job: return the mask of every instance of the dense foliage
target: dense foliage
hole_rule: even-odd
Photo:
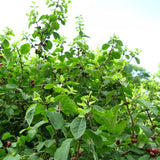
[[[87,41],[88,36],[84,32],[83,17],[77,17],[77,37],[74,38],[72,43],[67,44],[65,37],[60,35],[58,31],[61,25],[66,25],[66,19],[67,7],[70,2],[63,0],[51,1],[53,0],[47,0],[46,4],[51,10],[50,14],[43,15],[39,15],[36,4],[33,2],[32,11],[28,14],[29,22],[29,27],[33,27],[32,33],[24,33],[22,40],[12,43],[12,37],[14,34],[12,30],[8,28],[0,36],[0,159],[9,160],[79,160],[107,160],[111,159],[116,160],[130,160],[134,159],[138,160],[159,159],[160,149],[159,137],[160,129],[159,117],[160,111],[159,107],[160,93],[160,83],[142,68],[132,65],[132,62],[140,63],[138,56],[140,52],[137,48],[135,51],[130,51],[117,36],[111,37],[109,41],[104,43],[101,48],[94,51],[90,50]]]

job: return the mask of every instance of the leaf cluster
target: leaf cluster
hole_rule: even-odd
[[[158,106],[160,97],[159,92],[160,83],[153,78],[142,68],[132,65],[132,61],[140,63],[138,56],[140,52],[137,48],[135,51],[129,51],[118,37],[114,35],[106,42],[99,48],[95,51],[90,50],[86,40],[88,37],[84,32],[83,16],[77,17],[77,35],[70,44],[67,44],[65,37],[60,35],[58,31],[61,25],[66,25],[66,14],[70,1],[62,0],[53,1],[47,0],[46,4],[51,10],[51,14],[47,14],[39,16],[38,8],[34,2],[31,11],[28,15],[29,27],[33,27],[32,33],[24,33],[23,37],[20,41],[13,43],[12,41],[13,31],[8,28],[0,36],[0,123],[0,159],[9,160],[33,159],[37,160],[50,159],[60,160],[77,159],[99,160],[110,159],[121,160],[130,159],[147,160],[154,156],[159,159],[159,115],[160,111]]]

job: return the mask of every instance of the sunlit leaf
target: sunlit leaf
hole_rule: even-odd
[[[47,115],[52,125],[56,130],[61,129],[64,127],[65,122],[62,116],[59,112],[49,112],[48,110]]]
[[[5,140],[9,138],[14,137],[14,136],[9,133],[11,132],[6,132],[4,135],[3,133],[2,140]]]
[[[18,87],[16,84],[7,84],[6,87],[8,89],[14,89]]]
[[[6,49],[7,48],[10,46],[9,41],[7,39],[4,39],[3,43],[2,41],[2,47]]]
[[[106,43],[107,44],[103,44],[102,46],[102,50],[107,50],[110,46],[110,45]]]
[[[67,139],[64,141],[63,141],[61,146],[56,150],[54,158],[56,160],[68,160],[68,157],[70,146],[72,139],[70,138],[68,139]]]
[[[60,95],[56,97],[55,96],[55,101],[58,102],[62,102],[60,103],[61,107],[63,113],[64,112],[66,114],[73,114],[78,113],[78,109],[77,111],[78,108],[74,101],[71,99],[66,95]]]
[[[137,102],[142,105],[148,109],[156,115],[158,115],[158,112],[157,107],[152,105],[153,104],[145,100],[141,99],[137,99]]]
[[[47,86],[46,84],[44,88],[47,89],[52,89],[54,86],[54,84],[47,84]]]
[[[59,39],[60,37],[60,36],[57,32],[53,32],[53,35],[55,39]]]
[[[72,122],[70,126],[71,131],[75,139],[77,139],[81,137],[85,131],[86,129],[86,122],[85,118],[82,118],[78,117],[76,118],[72,121]]]
[[[23,44],[20,48],[20,52],[23,54],[25,54],[29,53],[31,48],[29,43],[25,43],[27,44]]]
[[[28,108],[25,116],[25,120],[27,121],[28,125],[31,125],[34,115],[37,104],[34,104],[32,105]]]

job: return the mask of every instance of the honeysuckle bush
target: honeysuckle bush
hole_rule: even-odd
[[[141,50],[130,51],[117,36],[113,35],[108,42],[104,42],[102,46],[95,51],[91,50],[87,43],[88,36],[84,33],[84,26],[82,16],[77,17],[77,35],[69,45],[66,38],[59,33],[60,26],[66,24],[66,14],[70,1],[60,0],[55,1],[47,0],[46,3],[51,12],[40,16],[34,1],[31,12],[28,14],[29,28],[32,28],[31,33],[24,32],[21,40],[16,42],[12,42],[12,38],[14,34],[12,30],[8,28],[0,36],[0,110],[0,159],[9,160],[48,160],[66,160],[70,159],[89,160],[102,160],[109,159],[122,160],[131,159],[145,160],[154,158],[159,160],[159,115],[160,83],[156,80],[146,71],[142,68],[135,66],[132,62],[140,63],[138,56]]]

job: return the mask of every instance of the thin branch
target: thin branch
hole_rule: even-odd
[[[114,45],[114,37],[113,39],[113,43],[110,51],[109,52],[108,58],[105,60],[106,61],[99,66],[95,68],[98,69],[103,66],[105,66],[105,64],[109,61],[110,57],[111,56],[115,46]]]
[[[120,85],[124,99],[124,105],[126,105],[127,109],[128,112],[131,120],[132,128],[132,135],[134,138],[134,123],[133,118],[131,112],[129,108],[129,102],[127,102],[126,96],[124,92],[122,84],[121,84],[119,80],[118,82]]]
[[[58,107],[58,112],[60,113],[62,109],[61,104],[61,102],[59,102]]]
[[[150,115],[148,111],[148,109],[146,109],[147,115],[151,123],[151,124],[153,128],[153,123],[151,119]]]
[[[58,130],[55,130],[55,134],[56,144],[56,148],[58,148],[59,144],[58,134]]]
[[[113,45],[109,53],[108,58],[105,60],[106,61],[99,66],[95,68],[98,69],[105,65],[109,60],[111,55],[112,55],[112,52],[114,48]]]
[[[80,139],[78,142],[78,147],[76,156],[78,159],[79,155],[80,145]]]
[[[19,81],[19,86],[20,86],[22,81],[24,77],[23,76],[24,70],[23,72],[24,69],[23,68],[22,57],[19,51],[18,47],[16,47],[18,55],[19,55],[20,62],[21,72],[21,79]]]
[[[124,152],[121,156],[125,156],[126,155],[130,152],[133,152],[129,150],[129,151]]]

